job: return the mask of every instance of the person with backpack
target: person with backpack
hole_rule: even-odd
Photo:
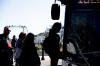
[[[3,34],[0,34],[0,66],[13,66],[13,54],[11,42],[8,36],[9,36],[10,32],[9,28],[10,27],[6,26],[4,28]]]
[[[57,22],[55,23],[54,24],[50,30],[49,35],[50,36],[46,37],[43,43],[43,48],[45,51],[49,56],[51,60],[51,66],[57,66],[58,61],[61,55],[60,48],[60,43],[59,45],[60,39],[60,38],[58,34],[56,34],[60,31],[61,27],[61,23]]]

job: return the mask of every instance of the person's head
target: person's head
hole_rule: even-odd
[[[54,23],[51,30],[55,33],[58,33],[60,31],[61,27],[61,23],[57,22],[55,23]]]
[[[19,34],[19,39],[23,39],[22,40],[26,37],[26,33],[22,32]]]
[[[4,29],[3,33],[7,36],[8,36],[11,30],[10,31],[8,26],[5,26]]]
[[[34,34],[30,33],[28,33],[25,39],[25,41],[33,42],[34,40]]]
[[[16,37],[14,34],[13,36],[14,40]]]
[[[35,51],[33,50],[36,50],[34,42],[34,34],[32,33],[28,33],[26,37],[25,38],[24,42],[23,43],[23,48],[29,50],[30,51],[31,50]]]

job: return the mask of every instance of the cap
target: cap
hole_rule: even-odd
[[[4,31],[12,31],[8,29],[10,28],[7,26],[5,26],[4,29]]]

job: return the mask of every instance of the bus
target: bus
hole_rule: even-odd
[[[66,9],[65,14],[65,18],[64,29],[63,46],[63,62],[64,62],[62,66],[67,66],[68,64],[68,63],[73,65],[76,66],[99,66],[100,64],[100,28],[99,30],[100,26],[100,17],[99,19],[100,15],[100,0],[60,0],[62,4],[64,4],[66,6],[65,11]]]

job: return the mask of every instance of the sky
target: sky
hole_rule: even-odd
[[[35,34],[35,35],[41,33],[41,32],[45,32],[46,29],[51,27],[54,23],[58,21],[59,23],[60,21],[62,25],[64,24],[64,20],[65,6],[62,6],[60,2],[58,0],[57,2],[60,6],[61,11],[60,15],[60,19],[58,20],[52,20],[51,17],[51,7],[54,2],[54,0],[0,0],[0,33],[4,32],[3,31],[3,27],[6,26],[12,25],[17,26],[21,25],[22,26],[26,26],[29,34],[29,32],[31,32]],[[23,29],[18,27],[16,28],[10,28],[11,30],[10,37],[14,36],[12,35],[17,35],[17,37],[22,30],[23,32]],[[25,30],[27,33],[26,29]]]

